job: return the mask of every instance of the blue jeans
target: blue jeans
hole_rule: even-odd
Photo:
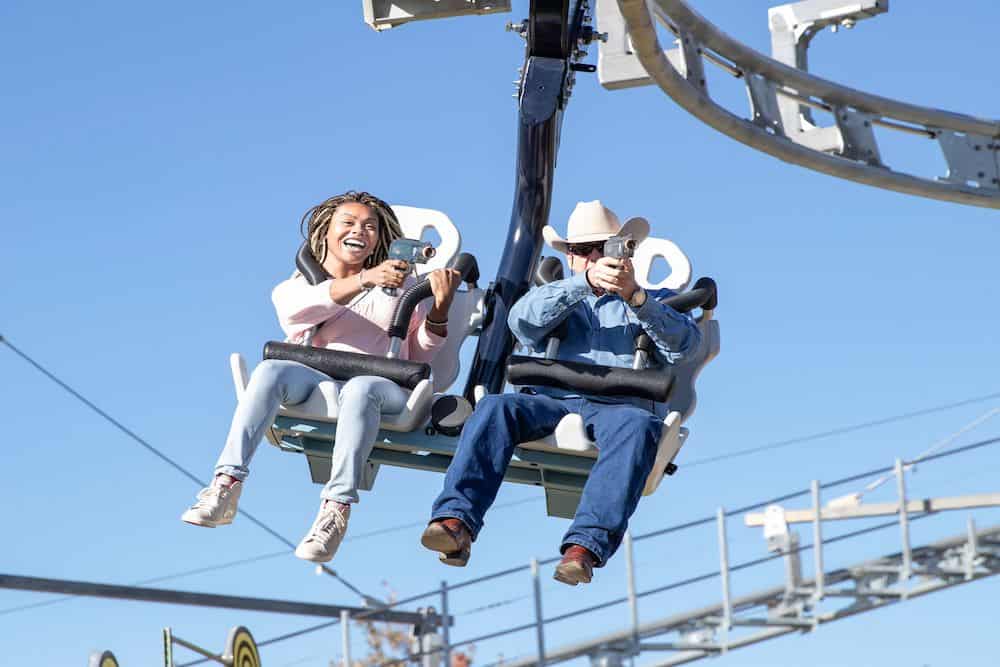
[[[361,481],[365,466],[377,435],[382,414],[397,414],[405,408],[408,393],[390,380],[373,376],[357,376],[339,385],[339,409],[334,448],[331,463],[331,477],[321,493],[322,498],[344,503],[355,503],[359,501],[357,489]],[[215,474],[224,473],[242,481],[249,475],[249,464],[267,428],[272,425],[281,404],[292,405],[304,402],[321,381],[332,381],[329,376],[297,362],[273,360],[265,360],[255,368],[242,398],[235,412],[225,446],[216,465]]]
[[[494,501],[516,445],[550,435],[560,420],[569,413],[580,413],[588,434],[597,444],[599,452],[583,490],[581,500],[573,521],[562,541],[561,552],[574,544],[585,547],[596,556],[600,567],[617,551],[639,499],[647,477],[653,465],[662,428],[662,421],[653,413],[631,405],[601,403],[581,398],[558,399],[543,395],[518,394],[488,395],[480,401],[463,429],[457,451],[445,477],[443,491],[433,504],[432,519],[457,518],[467,525],[474,539],[483,527],[485,513]]]

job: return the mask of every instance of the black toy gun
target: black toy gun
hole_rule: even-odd
[[[426,263],[435,256],[436,251],[432,244],[423,241],[405,238],[399,238],[392,242],[389,249],[388,259],[404,261],[409,265]],[[383,291],[387,296],[397,296],[397,288],[383,287]]]

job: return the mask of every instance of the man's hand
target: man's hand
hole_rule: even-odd
[[[587,271],[587,280],[593,286],[618,295],[627,301],[631,300],[638,286],[635,280],[633,264],[630,259],[620,260],[601,256]]]
[[[461,275],[458,270],[446,268],[431,271],[428,276],[434,298],[434,305],[429,314],[430,319],[437,321],[446,321],[454,295],[461,281]]]

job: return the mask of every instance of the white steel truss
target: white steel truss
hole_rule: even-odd
[[[655,83],[681,107],[716,130],[751,147],[785,161],[837,177],[903,193],[976,206],[1000,208],[1000,122],[907,103],[860,91],[807,73],[805,51],[814,32],[827,25],[848,27],[860,20],[883,13],[889,6],[887,0],[846,3],[833,0],[809,0],[771,9],[773,59],[728,36],[680,0],[616,0],[601,0],[598,9],[598,27],[609,35],[602,45],[599,67],[602,83],[610,89]],[[877,126],[938,142],[948,168],[947,173],[933,180],[890,168],[883,160],[873,127]],[[749,118],[741,117],[713,100],[706,82],[704,60],[745,81],[750,107]],[[657,37],[655,20],[664,25],[677,39],[678,47],[665,52]],[[830,112],[835,124],[820,128],[812,123],[811,109]]]

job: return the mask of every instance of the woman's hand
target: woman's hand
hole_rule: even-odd
[[[448,313],[455,293],[461,281],[461,273],[454,269],[445,268],[435,270],[429,273],[427,278],[430,283],[434,299],[434,304],[428,317],[434,321],[443,322],[447,321]]]
[[[392,288],[397,288],[401,286],[407,276],[409,268],[409,263],[401,260],[388,259],[377,266],[370,268],[364,269],[361,274],[361,279],[362,283],[367,289],[376,286]]]
[[[587,278],[590,284],[611,293],[617,294],[627,301],[631,299],[638,287],[635,279],[633,266],[630,259],[619,260],[607,257],[602,257],[587,270]]]

